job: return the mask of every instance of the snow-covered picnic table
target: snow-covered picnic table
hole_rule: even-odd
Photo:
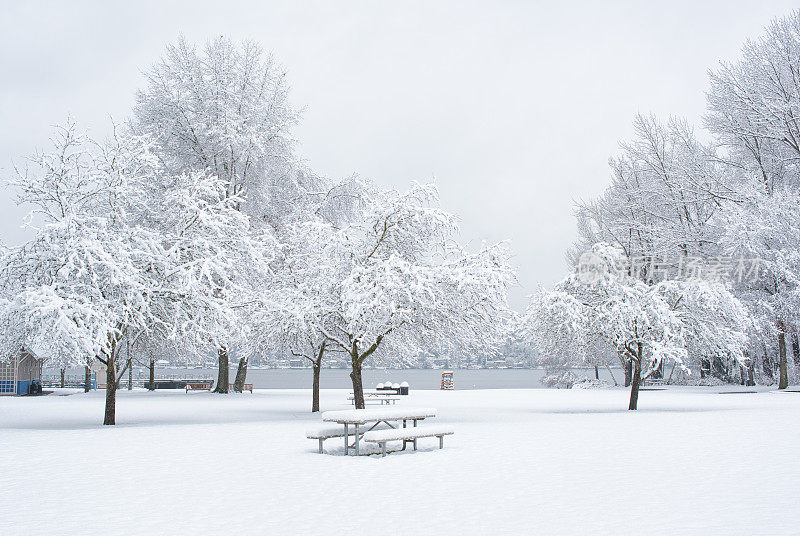
[[[393,429],[398,428],[402,421],[402,427],[406,429],[408,421],[412,421],[415,428],[420,420],[436,416],[436,408],[396,408],[342,410],[338,411],[329,411],[322,414],[322,421],[337,423],[344,426],[344,442],[346,455],[353,451],[355,455],[359,455],[359,443],[363,434],[372,430],[382,424]],[[354,428],[354,439],[351,445],[349,429],[352,424]],[[365,429],[361,430],[362,425]]]
[[[366,390],[363,393],[365,405],[372,403],[383,405],[394,405],[400,398],[395,391],[382,391],[374,390],[370,391]],[[355,397],[353,392],[350,392],[348,399],[355,406]]]

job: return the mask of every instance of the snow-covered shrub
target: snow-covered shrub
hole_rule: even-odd
[[[600,380],[592,378],[583,378],[574,382],[572,386],[573,389],[604,389],[613,387],[614,385],[606,380]]]
[[[576,382],[582,379],[570,370],[555,370],[553,371],[549,371],[541,378],[540,382],[548,388],[571,389]]]

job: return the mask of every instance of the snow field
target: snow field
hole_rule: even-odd
[[[642,391],[639,412],[626,412],[627,390],[541,390],[414,391],[403,405],[438,408],[438,416],[429,423],[454,427],[456,434],[438,451],[438,439],[419,440],[419,452],[394,453],[382,459],[374,456],[350,457],[317,454],[317,441],[305,438],[305,431],[323,423],[318,415],[309,415],[310,390],[266,390],[227,396],[205,393],[120,391],[116,427],[102,427],[103,393],[0,399],[0,523],[30,534],[133,533],[233,532],[291,534],[325,534],[402,526],[404,531],[422,534],[586,533],[597,534],[793,534],[800,526],[795,494],[800,477],[796,454],[800,431],[795,424],[800,404],[800,393],[762,391],[750,394],[718,394],[732,388],[671,388],[664,391]],[[347,409],[347,390],[323,390],[322,410]],[[341,452],[340,437],[325,441],[326,451]]]

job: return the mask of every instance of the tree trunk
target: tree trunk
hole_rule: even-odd
[[[774,379],[774,371],[773,364],[769,356],[766,344],[762,340],[763,347],[762,370],[766,376],[767,376],[771,379]]]
[[[705,378],[707,374],[707,372],[711,372],[711,365],[709,360],[704,358],[703,357],[700,361],[700,376],[701,378]]]
[[[630,397],[629,410],[636,410],[637,408],[639,391],[639,386],[641,375],[641,365],[643,352],[641,343],[637,343],[637,360],[630,359],[633,364],[633,372],[631,382],[631,393]]]
[[[627,387],[631,385],[632,378],[632,374],[633,360],[629,358],[625,360],[624,372],[625,376],[625,381],[624,386]]]
[[[753,359],[749,359],[747,369],[747,377],[746,386],[755,386],[755,364]]]
[[[312,412],[318,412],[320,409],[320,405],[319,401],[320,395],[319,391],[320,387],[320,379],[321,367],[326,346],[326,341],[323,341],[320,346],[319,351],[313,364],[313,375],[312,398]]]
[[[242,357],[239,362],[235,379],[234,386],[234,391],[242,394],[246,378],[248,361],[246,357]]]
[[[786,389],[788,386],[788,377],[787,362],[785,332],[780,332],[778,336],[779,348],[779,366],[780,370],[779,389]]]
[[[606,363],[606,367],[609,373],[609,374],[613,381],[615,386],[619,385],[608,363]]]
[[[149,364],[149,373],[148,390],[153,391],[155,390],[155,360],[151,358]]]
[[[595,372],[596,380],[599,380],[599,372],[598,367],[596,364],[594,367]]]
[[[85,368],[84,390],[84,392],[88,393],[90,391],[91,387],[91,370],[88,364]]]
[[[671,369],[670,374],[668,378],[666,383],[669,384],[671,383],[671,379],[673,375],[677,363],[673,363],[673,365]]]
[[[60,370],[60,387],[63,388],[65,387],[65,368],[62,367]]]
[[[133,389],[132,370],[133,366],[132,365],[132,358],[128,358],[128,364],[127,362],[128,372],[128,389],[129,391]]]
[[[313,366],[313,374],[312,397],[312,412],[316,412],[320,411],[320,391],[319,393],[320,385],[320,380],[321,364],[317,361]]]
[[[229,391],[229,356],[225,347],[220,347],[218,350],[218,356],[219,368],[217,384],[213,392],[227,394]]]
[[[110,354],[107,359],[106,384],[106,399],[104,425],[115,425],[116,377],[116,373],[114,357],[114,346],[113,344]]]
[[[365,409],[362,381],[362,375],[361,364],[357,362],[357,357],[352,360],[352,369],[350,375],[352,382],[354,397],[354,401],[356,409]]]
[[[792,340],[792,347],[793,359],[795,366],[800,366],[800,342],[798,339],[798,335],[796,332],[792,334],[791,338]]]
[[[658,366],[652,373],[651,377],[654,379],[663,379],[663,361],[659,362]]]

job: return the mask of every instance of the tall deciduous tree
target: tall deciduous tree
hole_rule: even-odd
[[[457,229],[454,217],[438,208],[438,194],[433,186],[414,186],[408,192],[381,191],[363,183],[357,193],[361,207],[337,224],[326,221],[310,221],[297,227],[297,233],[316,246],[310,253],[314,255],[310,262],[327,281],[317,291],[326,294],[328,312],[317,327],[329,342],[329,347],[349,355],[356,407],[364,408],[361,371],[365,361],[374,355],[398,359],[398,353],[416,354],[422,348],[441,345],[443,340],[451,347],[469,346],[490,347],[500,342],[505,332],[504,320],[508,315],[506,292],[514,277],[504,245],[486,246],[469,255],[453,245],[452,240]]]
[[[772,331],[778,338],[779,388],[788,387],[788,366],[786,356],[786,335],[798,331],[798,277],[800,270],[797,236],[800,232],[797,208],[800,203],[800,174],[797,163],[800,157],[800,10],[774,21],[759,38],[746,41],[739,61],[721,64],[711,75],[706,123],[722,147],[733,184],[745,194],[742,203],[728,207],[721,222],[726,231],[724,239],[729,250],[746,252],[765,262],[764,275],[744,286],[743,292],[756,303],[752,307],[763,310],[764,301],[772,311]]]
[[[83,364],[87,358],[100,360],[107,368],[107,395],[105,424],[115,423],[116,363],[122,339],[136,340],[144,334],[182,340],[183,344],[199,349],[224,339],[238,318],[233,304],[250,284],[250,277],[262,277],[271,258],[273,243],[269,232],[251,233],[248,217],[236,209],[237,198],[226,195],[224,181],[203,171],[173,175],[164,169],[147,136],[130,135],[120,131],[106,144],[89,143],[76,136],[74,127],[68,125],[56,141],[55,151],[39,158],[39,165],[15,181],[21,202],[30,204],[43,223],[37,226],[32,241],[5,252],[0,267],[0,280],[13,298],[4,310],[16,332],[31,340],[47,340],[57,355],[68,356]]]
[[[250,217],[254,233],[266,229],[270,234],[282,231],[286,222],[295,220],[305,204],[307,188],[317,184],[317,179],[301,166],[294,154],[294,140],[290,131],[300,116],[288,103],[288,88],[283,70],[253,42],[234,43],[229,39],[221,37],[208,42],[204,47],[197,47],[180,38],[177,44],[168,46],[164,57],[146,72],[148,83],[138,94],[132,126],[134,131],[151,137],[166,170],[173,175],[201,172],[217,177],[222,182],[225,194],[237,209]],[[218,392],[228,392],[228,341],[215,340],[219,362]],[[247,361],[246,354],[240,362],[236,385],[244,383]],[[235,272],[245,264],[232,263],[227,279],[241,278]],[[243,326],[248,320],[243,316],[235,325]]]
[[[686,371],[691,350],[701,347],[704,352],[719,353],[739,362],[743,361],[746,338],[739,325],[748,320],[745,310],[723,286],[702,281],[667,281],[654,285],[648,285],[628,274],[626,256],[620,248],[599,242],[591,250],[598,272],[589,277],[579,270],[567,276],[550,291],[542,290],[535,295],[525,316],[523,326],[537,341],[543,352],[562,356],[566,363],[584,364],[588,352],[594,349],[599,341],[605,341],[625,355],[632,364],[631,388],[629,410],[637,410],[640,381],[659,369],[664,360],[671,360]]]
[[[52,153],[39,155],[32,173],[20,175],[16,181],[19,202],[34,206],[33,212],[44,222],[34,227],[35,235],[29,242],[7,252],[0,265],[0,281],[14,292],[14,299],[3,312],[11,318],[12,329],[31,341],[47,341],[52,353],[64,359],[72,358],[82,365],[89,359],[97,359],[105,365],[107,391],[104,424],[115,424],[116,361],[120,342],[126,334],[149,324],[149,281],[145,267],[152,263],[152,249],[147,231],[132,224],[121,202],[130,183],[151,178],[148,165],[130,158],[131,153],[116,147],[91,146],[75,132],[74,124],[60,130]]]

